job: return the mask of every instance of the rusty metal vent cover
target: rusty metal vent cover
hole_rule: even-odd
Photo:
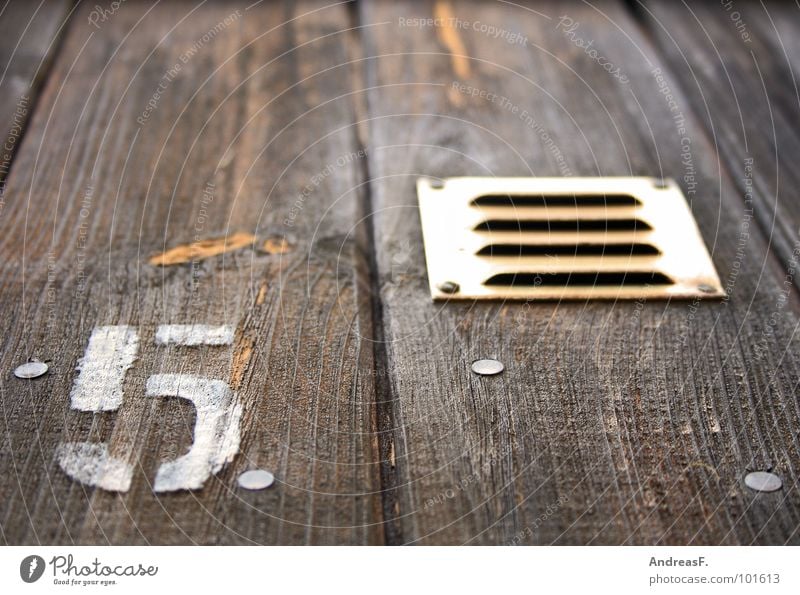
[[[724,295],[719,279],[682,192],[674,182],[642,177],[564,178],[514,178],[466,177],[440,180],[420,178],[417,187],[429,280],[433,299],[622,299],[720,297]]]

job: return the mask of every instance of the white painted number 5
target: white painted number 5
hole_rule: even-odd
[[[200,489],[208,478],[222,469],[238,453],[242,410],[235,394],[224,381],[181,374],[158,374],[147,379],[146,392],[147,397],[174,397],[183,398],[193,403],[197,413],[192,445],[188,453],[174,460],[163,463],[157,471],[154,486],[156,492]],[[136,359],[139,343],[138,333],[129,326],[104,326],[93,329],[85,354],[78,366],[79,374],[74,383],[70,399],[72,409],[89,412],[115,411],[123,402],[123,384],[126,373]],[[130,488],[134,467],[124,458],[112,456],[106,443],[70,442],[58,444],[56,454],[60,468],[74,480],[110,491],[125,492]],[[205,325],[161,325],[156,332],[156,343],[193,346],[202,345],[230,345],[233,340],[233,327],[227,325],[214,327]]]

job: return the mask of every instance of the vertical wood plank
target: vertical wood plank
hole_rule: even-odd
[[[669,104],[657,75],[667,69],[626,8],[617,2],[431,3],[365,2],[361,14],[365,28],[369,95],[371,194],[385,337],[383,363],[387,367],[398,506],[393,521],[400,543],[545,544],[713,544],[798,542],[798,405],[796,399],[798,298],[792,290],[785,308],[774,308],[784,275],[755,224],[750,225],[731,173],[717,161],[714,148],[673,79],[664,79],[676,103]],[[418,176],[651,175],[680,181],[730,295],[723,302],[430,303],[414,185]],[[769,467],[784,478],[784,491],[758,495],[743,487],[745,473]],[[479,377],[469,372],[470,361],[484,357],[499,358],[507,368],[501,376]]]
[[[157,4],[127,1],[97,28],[87,22],[91,6],[82,6],[55,65],[8,184],[9,214],[2,222],[0,294],[5,305],[0,392],[5,430],[0,463],[3,539],[8,543],[364,544],[381,542],[379,469],[375,450],[370,305],[364,258],[356,238],[361,205],[355,192],[362,175],[350,101],[349,16],[344,6],[314,1],[282,4],[163,2]],[[155,494],[152,485],[160,464],[185,454],[191,446],[196,414],[187,400],[146,397],[145,386],[151,375],[172,373],[222,380],[236,392],[243,408],[240,453],[198,490]],[[95,325],[130,325],[140,333],[140,351],[124,382],[124,400],[120,410],[94,414],[70,410],[69,393],[90,334]],[[71,481],[59,468],[53,452],[64,441],[96,441],[135,467],[130,491],[117,494]],[[236,330],[232,346],[156,345],[155,332],[160,324],[229,324]],[[239,473],[258,467],[275,473],[274,487],[250,493],[236,486]],[[9,371],[30,356],[50,361],[50,374],[32,381],[16,380]]]

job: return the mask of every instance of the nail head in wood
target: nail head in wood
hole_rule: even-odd
[[[274,475],[267,471],[258,469],[260,470],[250,470],[241,474],[238,479],[238,483],[241,488],[249,490],[261,490],[270,487],[274,482]]]
[[[471,368],[474,373],[479,375],[486,376],[495,375],[503,372],[504,366],[500,361],[493,359],[481,359],[473,362]]]
[[[39,377],[47,373],[49,368],[47,364],[43,362],[33,361],[32,362],[28,362],[19,366],[14,370],[14,374],[17,378],[26,379],[31,379]]]
[[[764,471],[756,471],[746,474],[745,481],[746,486],[753,490],[761,492],[773,492],[782,489],[782,480],[776,475],[772,473]]]

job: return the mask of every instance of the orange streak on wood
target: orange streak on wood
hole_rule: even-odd
[[[174,247],[160,254],[152,256],[149,260],[149,264],[159,266],[169,266],[204,259],[252,245],[256,238],[251,234],[240,232],[227,237],[199,241]]]
[[[441,20],[442,26],[436,28],[437,34],[442,42],[451,53],[451,59],[454,71],[457,76],[462,79],[468,79],[471,75],[470,61],[467,56],[467,51],[465,46],[459,35],[458,30],[450,24],[455,20],[451,3],[447,0],[439,0],[435,3],[434,10],[434,17]]]
[[[262,285],[259,289],[259,291],[256,298],[255,304],[257,305],[261,305],[264,303],[266,295],[266,285]]]
[[[262,249],[269,254],[284,254],[290,251],[291,246],[285,238],[269,238],[262,244]]]
[[[240,387],[251,358],[253,350],[253,339],[242,338],[237,345],[232,364],[231,375],[231,381],[230,385],[233,390],[238,390]]]

